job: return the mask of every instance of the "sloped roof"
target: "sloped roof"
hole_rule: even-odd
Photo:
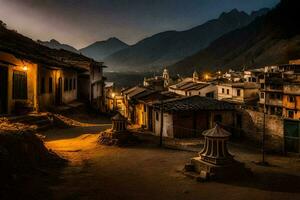
[[[131,98],[137,95],[138,94],[139,94],[149,89],[146,89],[148,88],[138,86],[134,86],[136,87],[129,88],[125,90],[124,90],[121,92]]]
[[[208,137],[221,138],[228,137],[232,134],[222,128],[219,124],[216,124],[214,128],[204,131],[203,134],[204,136]]]
[[[164,110],[164,111],[169,112],[191,111],[208,110],[234,110],[234,106],[232,104],[214,99],[206,97],[198,96],[189,96],[191,97],[186,97],[171,99],[167,100],[163,102]],[[162,103],[158,102],[156,104],[158,106]]]
[[[210,85],[209,83],[202,83],[190,81],[183,81],[174,85],[170,86],[170,88],[177,90],[183,90],[187,91],[192,90],[197,90],[201,89]]]
[[[89,70],[89,66],[92,62],[102,67],[102,63],[94,61],[93,59],[84,56],[80,54],[78,54],[64,50],[58,50],[49,48],[38,43],[29,38],[26,37],[14,31],[9,30],[2,26],[0,26],[0,51],[6,52],[12,54],[17,57],[21,59],[27,59],[32,61],[38,63],[46,65],[50,67],[56,67],[73,69],[80,70],[84,71]]]

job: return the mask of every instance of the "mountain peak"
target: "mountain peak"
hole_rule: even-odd
[[[248,16],[248,14],[243,11],[239,11],[238,9],[234,8],[235,9],[230,10],[232,11],[220,13],[222,14],[220,16],[219,19],[226,19],[234,17]]]
[[[118,51],[128,47],[128,45],[117,38],[115,37],[111,37],[106,40],[94,42],[94,43],[80,50],[84,55],[94,58],[96,60],[101,60],[106,57]]]
[[[38,40],[37,42],[42,45],[46,46],[53,49],[62,49],[76,53],[79,53],[77,49],[69,45],[60,43],[60,42],[54,39],[49,40],[51,41],[44,41]]]

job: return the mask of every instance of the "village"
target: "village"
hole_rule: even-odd
[[[300,184],[300,58],[291,60],[285,64],[276,63],[256,68],[241,66],[226,70],[222,65],[217,70],[195,71],[189,76],[171,73],[169,67],[161,66],[160,74],[146,77],[138,84],[131,87],[122,87],[105,77],[106,64],[84,55],[61,49],[52,49],[42,45],[0,24],[0,199],[198,199],[219,199],[221,194],[223,199],[300,199]]]

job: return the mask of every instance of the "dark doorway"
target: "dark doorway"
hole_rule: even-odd
[[[7,108],[8,102],[7,98],[8,92],[7,94],[8,80],[8,68],[6,67],[2,67],[1,65],[0,70],[0,114],[7,114]]]
[[[56,104],[58,105],[62,104],[62,80],[61,76],[58,80],[58,82],[56,92]]]
[[[287,152],[300,153],[300,121],[298,120],[290,120],[286,119],[285,121],[284,119],[284,141],[285,151]]]
[[[153,124],[152,123],[153,119],[153,115],[152,111],[153,113],[153,108],[151,107],[149,107],[148,114],[148,125],[149,125],[148,129],[151,131],[153,131]]]

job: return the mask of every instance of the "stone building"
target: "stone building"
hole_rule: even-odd
[[[237,104],[244,104],[255,103],[255,105],[258,99],[259,91],[259,86],[257,83],[249,82],[245,82],[241,83],[219,83],[217,86],[217,91],[218,91],[217,95],[217,99],[219,100],[231,102]]]
[[[206,130],[213,127],[217,121],[225,126],[232,127],[234,126],[234,108],[231,104],[206,97],[196,96],[192,96],[190,97],[184,97],[166,100],[166,101],[154,103],[154,114],[153,112],[154,119],[153,123],[154,131],[153,131],[155,135],[160,135],[161,130],[164,137],[180,138],[193,137],[197,137],[201,136],[202,131]]]

